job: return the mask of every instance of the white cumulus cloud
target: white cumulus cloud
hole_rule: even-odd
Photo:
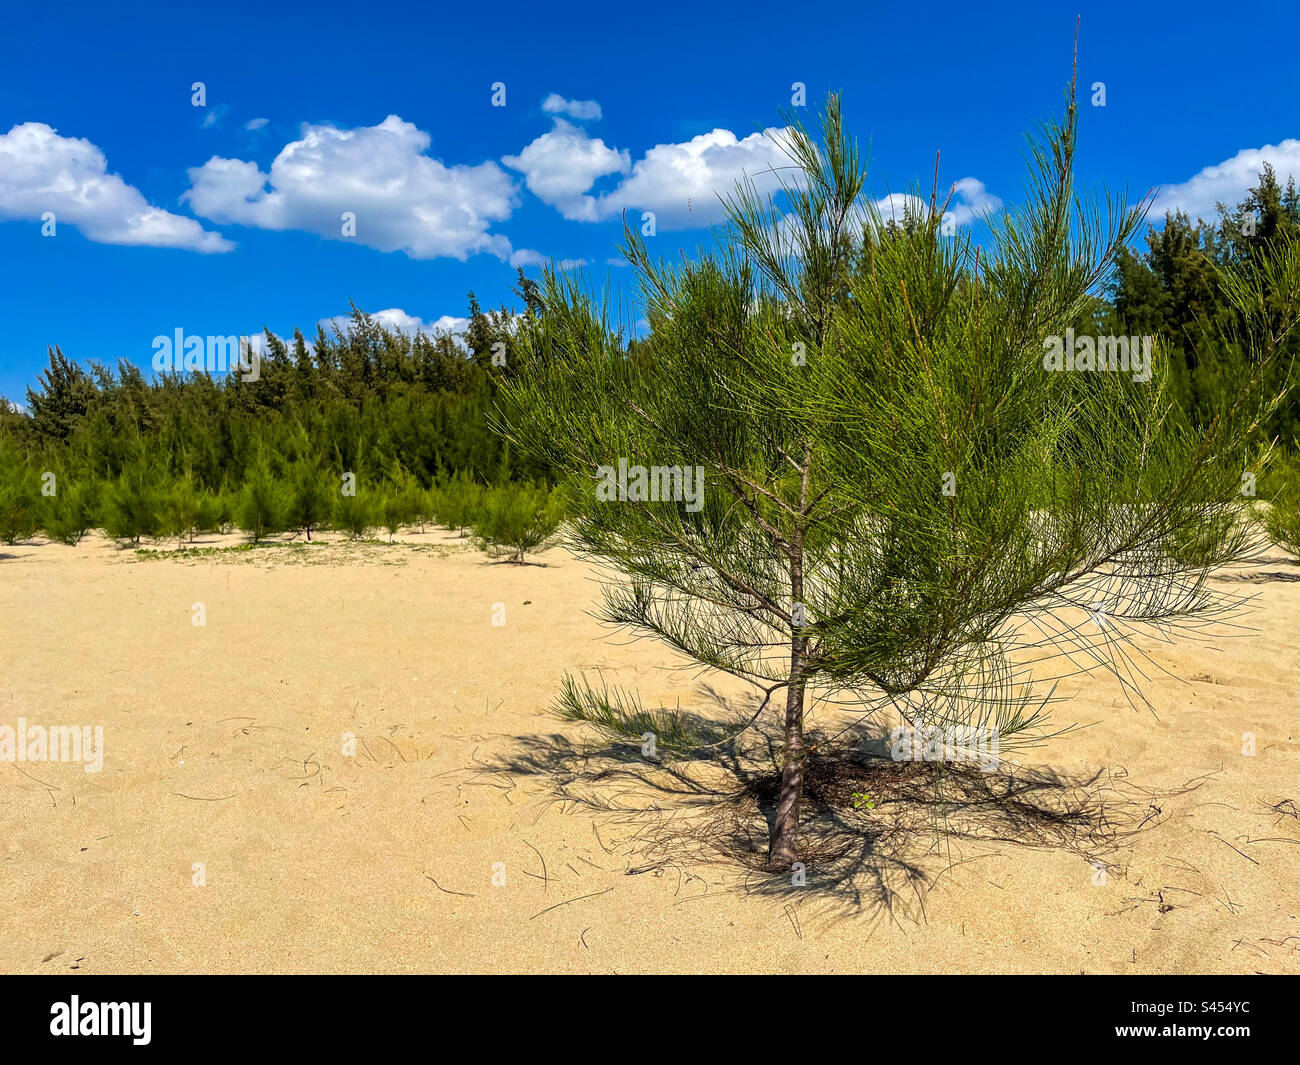
[[[697,228],[722,219],[720,196],[729,195],[742,177],[747,177],[762,196],[776,192],[781,185],[776,170],[789,165],[790,160],[780,145],[786,130],[767,130],[740,138],[726,129],[717,129],[682,143],[656,145],[634,164],[631,174],[617,188],[598,198],[598,213],[608,218],[625,211],[654,211],[657,228]]]
[[[556,119],[552,130],[534,140],[517,155],[503,157],[504,165],[524,173],[527,188],[545,203],[558,209],[566,219],[577,221],[595,221],[599,217],[597,202],[587,194],[598,178],[615,173],[626,173],[632,168],[629,153],[608,147],[602,139],[589,137],[585,131],[562,119]]]
[[[600,104],[593,100],[568,100],[556,93],[551,93],[544,100],[542,106],[544,111],[551,114],[567,114],[571,117],[580,120],[598,120],[602,118],[602,110]]]
[[[0,220],[39,220],[44,212],[54,212],[55,222],[73,225],[92,241],[107,244],[179,248],[207,253],[226,252],[235,246],[218,233],[206,231],[197,221],[150,205],[140,191],[109,171],[104,153],[87,139],[66,137],[45,123],[29,122],[13,126],[0,140]]]
[[[463,260],[473,253],[488,252],[505,259],[512,249],[507,237],[489,232],[493,223],[507,219],[517,203],[514,182],[494,161],[475,165],[447,165],[427,154],[431,136],[393,114],[376,126],[343,129],[327,124],[303,126],[299,138],[283,147],[265,174],[254,162],[216,157],[188,171],[192,187],[184,196],[196,213],[215,222],[246,225],[271,230],[304,230],[335,241],[349,239],[383,251],[402,251],[415,259],[450,257]],[[355,237],[343,237],[344,212],[355,214]]]
[[[532,249],[518,249],[509,256],[509,264],[513,267],[524,267],[544,264],[550,260],[539,251]]]
[[[612,146],[559,117],[551,131],[536,138],[517,155],[503,157],[503,164],[524,174],[527,189],[570,221],[606,221],[626,211],[636,225],[645,211],[654,212],[657,229],[703,228],[723,220],[721,198],[730,195],[739,181],[747,178],[762,197],[777,193],[784,179],[787,184],[798,180],[784,145],[791,131],[777,127],[740,138],[727,129],[715,129],[684,142],[655,145],[634,162],[629,152]],[[999,209],[1003,204],[979,179],[968,176],[956,181],[945,219],[958,226],[968,225],[985,212]],[[910,194],[891,194],[876,202],[883,217],[901,220],[905,212],[927,210],[929,204]],[[598,192],[596,182],[616,174],[620,178],[613,186]]]
[[[1002,207],[1001,199],[988,192],[983,182],[973,177],[965,177],[956,182],[953,196],[949,203],[948,213],[956,225],[967,225],[986,214]]]
[[[1204,168],[1184,183],[1164,186],[1157,195],[1150,213],[1152,220],[1163,219],[1164,213],[1182,209],[1192,219],[1213,219],[1217,216],[1216,203],[1222,203],[1233,208],[1244,198],[1249,188],[1256,186],[1265,162],[1272,164],[1280,184],[1284,187],[1291,176],[1300,181],[1300,140],[1288,138],[1275,145],[1243,149],[1227,160]]]
[[[770,130],[739,138],[729,130],[717,129],[682,143],[656,145],[633,163],[628,151],[616,149],[560,118],[552,131],[537,138],[518,154],[504,159],[505,164],[524,173],[528,189],[571,221],[598,221],[613,218],[625,210],[639,217],[642,211],[654,212],[658,229],[700,228],[720,219],[718,196],[730,193],[738,179],[746,174],[762,194],[776,191],[780,184],[772,168],[786,166],[789,161],[780,145],[785,130]],[[604,193],[592,192],[597,179],[615,174],[623,175],[617,185]]]

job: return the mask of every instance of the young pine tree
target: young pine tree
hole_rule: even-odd
[[[397,533],[410,519],[411,514],[408,508],[408,500],[395,485],[388,484],[379,499],[378,512],[379,520],[389,534],[391,544],[394,540]]]
[[[462,471],[444,479],[434,486],[432,506],[438,521],[450,531],[462,533],[472,524],[483,501],[485,489],[466,471]]]
[[[1270,490],[1271,498],[1260,514],[1267,534],[1271,540],[1285,548],[1293,554],[1300,556],[1300,458],[1293,454],[1280,454],[1266,482]]]
[[[27,540],[35,533],[40,521],[40,495],[38,489],[39,481],[36,471],[20,460],[14,459],[7,462],[0,458],[0,540],[11,545]]]
[[[187,539],[192,541],[199,524],[202,494],[190,473],[185,475],[167,488],[162,495],[159,518],[162,534],[169,537],[175,537],[180,543]]]
[[[412,494],[412,502],[416,521],[419,525],[422,535],[426,530],[426,526],[436,521],[435,496],[435,487],[423,488],[417,485]]]
[[[430,520],[429,495],[422,487],[418,479],[409,471],[399,467],[392,487],[398,499],[398,508],[401,515],[403,524],[418,524],[422,534],[426,523]]]
[[[344,531],[350,539],[363,539],[376,524],[375,507],[370,497],[359,490],[354,494],[344,494],[340,496],[335,507],[333,522],[334,528]]]
[[[562,517],[558,493],[552,493],[543,487],[517,482],[502,482],[487,489],[472,520],[474,545],[496,557],[507,555],[512,563],[524,564],[526,552],[537,550],[555,534]]]
[[[257,543],[270,535],[283,531],[286,527],[286,515],[289,510],[289,496],[283,484],[275,478],[264,463],[259,462],[250,469],[239,499],[236,518],[238,524],[252,543]]]
[[[286,527],[303,531],[310,543],[313,530],[327,526],[333,514],[335,503],[335,494],[331,479],[309,460],[303,458],[290,472],[290,486],[285,517]]]
[[[55,495],[42,500],[43,508],[42,526],[47,536],[64,544],[75,546],[97,524],[99,489],[97,483],[82,478],[74,479],[59,477]]]
[[[103,499],[103,519],[105,532],[121,544],[139,544],[143,538],[156,538],[166,535],[163,519],[164,489],[164,476],[158,463],[146,455],[144,443],[137,441],[131,452],[131,457],[116,481],[106,487]]]
[[[1109,670],[1137,697],[1125,655],[1134,631],[1202,622],[1220,608],[1205,579],[1211,568],[1242,556],[1248,503],[1238,490],[1253,453],[1247,438],[1267,407],[1254,384],[1223,400],[1208,428],[1197,430],[1169,397],[1157,343],[1151,372],[1054,372],[1044,360],[1106,279],[1141,217],[1113,198],[1105,219],[1072,186],[1077,114],[1072,88],[1065,120],[1031,143],[1031,174],[1024,205],[987,220],[991,238],[982,249],[943,227],[945,204],[934,194],[898,226],[879,217],[835,98],[826,106],[820,144],[796,125],[780,137],[790,161],[775,203],[745,183],[732,195],[717,251],[683,263],[657,263],[631,230],[623,252],[637,271],[651,335],[634,359],[610,330],[608,311],[553,271],[543,280],[543,314],[512,354],[513,376],[502,383],[496,424],[518,451],[548,465],[568,490],[571,545],[623,573],[606,588],[606,620],[661,640],[696,663],[750,681],[762,695],[758,716],[780,696],[781,776],[770,836],[769,867],[785,870],[799,857],[799,812],[811,749],[804,738],[811,694],[861,710],[864,725],[886,710],[913,726],[974,726],[996,733],[1004,749],[1042,729],[1041,673],[1026,662],[1065,651]],[[1250,278],[1226,277],[1225,287],[1253,329],[1239,337],[1259,370],[1295,318],[1294,299],[1279,324],[1251,313],[1263,290],[1300,293],[1300,256],[1280,250]],[[619,733],[640,731],[636,707],[570,678],[561,697],[560,712]],[[1098,638],[1085,653],[1077,636],[1094,619]]]
[[[229,522],[231,507],[229,498],[219,492],[201,491],[198,497],[194,528],[197,533],[208,533],[222,531]]]

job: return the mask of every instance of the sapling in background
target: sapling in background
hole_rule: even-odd
[[[236,522],[252,543],[257,544],[267,537],[285,530],[290,509],[290,496],[284,485],[272,474],[268,463],[260,458],[247,476],[237,505]]]
[[[0,541],[13,545],[30,538],[38,527],[41,507],[39,490],[41,482],[40,472],[17,444],[4,436],[0,436]]]
[[[43,508],[42,526],[47,536],[62,543],[75,546],[97,524],[100,489],[97,483],[82,479],[72,480],[60,475],[55,495],[42,500]]]
[[[390,484],[386,488],[379,501],[378,515],[382,525],[389,532],[389,543],[393,542],[399,530],[414,518],[411,495],[402,492],[395,486]]]
[[[560,497],[543,486],[517,482],[504,482],[487,488],[472,518],[474,544],[495,557],[507,556],[511,562],[523,564],[526,554],[543,546],[555,533],[562,519]]]
[[[39,523],[39,496],[35,471],[31,470],[24,462],[0,468],[0,540],[13,545],[29,539],[35,532]]]
[[[289,491],[285,521],[287,527],[301,531],[310,543],[312,531],[329,525],[334,510],[335,495],[330,476],[321,470],[315,461],[303,457],[289,472]]]
[[[403,524],[419,525],[423,534],[425,525],[431,518],[429,494],[423,489],[418,479],[408,470],[398,464],[392,474],[392,490],[398,501],[397,508]]]
[[[432,490],[432,507],[439,523],[451,531],[461,533],[471,525],[483,498],[484,487],[476,482],[468,472],[463,471],[439,481]]]
[[[195,528],[198,533],[224,532],[231,519],[232,504],[229,497],[220,492],[204,491],[199,494],[197,511],[195,519]]]
[[[1257,315],[1263,290],[1300,292],[1300,257],[1279,247],[1249,275],[1223,278],[1242,325],[1234,339],[1254,369],[1198,429],[1169,395],[1157,337],[1150,372],[1050,370],[1044,359],[1093,301],[1143,216],[1117,196],[1097,201],[1076,194],[1072,177],[1078,115],[1071,87],[1065,118],[1032,140],[1025,205],[986,219],[986,242],[946,232],[938,189],[898,221],[882,219],[866,189],[862,162],[832,97],[823,116],[820,143],[796,124],[780,138],[790,162],[775,200],[743,183],[728,200],[716,250],[685,262],[659,263],[631,229],[622,252],[636,270],[649,335],[631,358],[606,307],[573,280],[548,271],[539,294],[544,313],[519,337],[494,421],[514,450],[552,468],[570,500],[569,544],[610,571],[604,618],[657,639],[699,665],[749,681],[761,697],[753,722],[772,706],[783,737],[767,864],[785,870],[799,858],[799,817],[810,750],[805,738],[811,697],[857,713],[862,732],[878,735],[891,723],[985,728],[1007,749],[1043,740],[1051,681],[1068,669],[1107,669],[1132,701],[1141,701],[1133,637],[1211,622],[1226,608],[1205,581],[1211,569],[1242,558],[1251,546],[1241,480],[1256,453],[1250,437],[1270,408],[1262,371],[1296,315]],[[640,704],[569,677],[558,709],[625,741],[639,734]],[[596,489],[619,463],[657,471],[657,489],[611,496]],[[701,466],[706,480],[701,507],[664,488]]]
[[[381,523],[388,532],[391,544],[402,527],[419,522],[425,504],[423,492],[414,477],[399,463],[394,462],[391,467],[379,501],[378,514]]]
[[[139,545],[144,538],[154,539],[167,535],[163,519],[166,474],[157,458],[148,453],[142,440],[136,439],[129,446],[129,458],[118,478],[104,489],[102,500],[102,515],[105,533],[123,545]]]
[[[1264,483],[1268,486],[1270,498],[1259,512],[1267,534],[1271,540],[1282,546],[1295,555],[1300,556],[1300,460],[1292,455],[1280,455]]]
[[[333,527],[344,532],[349,539],[363,539],[376,523],[376,509],[369,495],[364,495],[360,489],[356,494],[344,494],[337,500],[334,510]]]
[[[195,483],[192,475],[187,471],[186,475],[165,489],[161,497],[160,508],[160,526],[163,536],[176,537],[178,544],[188,538],[191,542],[199,525],[202,492]]]
[[[411,491],[411,499],[415,522],[419,525],[422,535],[426,530],[426,526],[437,521],[434,503],[434,488],[422,488],[417,484]]]

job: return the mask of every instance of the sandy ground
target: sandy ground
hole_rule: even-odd
[[[330,545],[156,560],[94,538],[75,548],[42,543],[0,548],[0,724],[103,726],[103,770],[64,763],[0,762],[0,968],[4,972],[1254,972],[1300,972],[1300,713],[1300,565],[1278,553],[1223,586],[1257,594],[1248,634],[1207,644],[1152,645],[1152,658],[1178,679],[1155,674],[1148,692],[1158,714],[1133,711],[1109,679],[1073,680],[1057,719],[1093,723],[1032,756],[1070,775],[1103,772],[1150,799],[1151,820],[1107,856],[1104,879],[1080,852],[995,844],[930,855],[916,863],[928,886],[888,911],[868,892],[857,907],[810,884],[757,892],[731,869],[685,857],[651,867],[628,819],[554,798],[555,779],[523,764],[559,756],[591,734],[547,713],[564,670],[598,669],[646,698],[700,706],[698,689],[661,648],[611,637],[589,614],[597,598],[592,569],[556,548],[536,557],[544,566],[495,564],[443,532],[393,545]],[[1255,735],[1255,754],[1243,755],[1243,732]]]

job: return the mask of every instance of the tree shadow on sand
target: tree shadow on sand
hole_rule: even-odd
[[[950,869],[1011,849],[1065,851],[1099,867],[1115,869],[1114,855],[1137,833],[1165,819],[1167,800],[1201,786],[1197,779],[1175,791],[1158,793],[1130,782],[1124,769],[1114,767],[1083,775],[1012,765],[1005,759],[991,772],[974,765],[892,760],[882,738],[847,745],[813,732],[801,814],[800,844],[803,884],[796,872],[773,873],[765,867],[780,781],[780,730],[752,728],[741,737],[710,748],[644,758],[639,742],[584,744],[560,733],[508,738],[513,747],[488,761],[477,760],[470,772],[481,782],[538,777],[551,793],[544,801],[589,817],[602,829],[615,826],[621,841],[613,851],[628,861],[627,875],[675,871],[705,885],[699,866],[709,866],[722,873],[717,882],[710,876],[708,893],[729,889],[842,914],[868,909],[882,916],[924,918],[926,895]],[[757,710],[706,691],[725,714],[716,719],[684,715],[684,724],[701,734],[724,735]]]
[[[1225,582],[1259,584],[1275,582],[1285,582],[1289,583],[1300,582],[1300,560],[1294,559],[1286,555],[1274,555],[1256,558],[1254,567],[1241,572],[1216,573],[1214,578]],[[1287,567],[1282,569],[1266,570],[1260,567],[1272,564]]]

